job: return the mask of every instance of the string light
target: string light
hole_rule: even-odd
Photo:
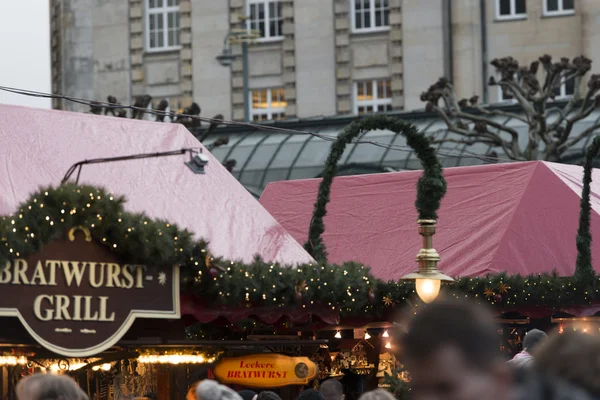
[[[390,349],[392,348],[391,343],[389,342],[387,342],[385,346],[385,348]]]
[[[0,365],[14,366],[19,365],[26,365],[28,362],[27,358],[22,356],[18,357],[12,356],[0,356]]]
[[[341,332],[338,330],[335,335],[335,338],[340,339],[342,338]]]
[[[193,364],[212,363],[216,360],[213,358],[207,358],[202,355],[197,355],[191,354],[187,355],[179,354],[174,354],[170,355],[143,355],[139,356],[138,361],[139,363],[154,364]]]
[[[366,331],[365,332],[364,339],[367,340],[371,339],[371,335]]]
[[[382,337],[387,338],[389,338],[389,334],[387,330],[385,330],[382,336]]]

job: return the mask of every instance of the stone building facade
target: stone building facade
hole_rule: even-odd
[[[174,111],[198,102],[204,116],[223,114],[226,119],[242,120],[244,116],[243,70],[240,45],[232,45],[231,52],[236,57],[230,67],[221,66],[215,58],[223,51],[225,36],[233,30],[248,29],[259,31],[261,37],[249,46],[248,70],[252,120],[304,118],[322,115],[348,115],[380,111],[423,108],[419,94],[442,75],[451,78],[460,96],[478,95],[490,103],[511,100],[484,84],[493,72],[488,62],[495,58],[509,55],[526,64],[546,53],[555,57],[585,55],[600,62],[600,48],[592,44],[600,34],[600,1],[593,0],[210,0],[50,0],[53,92],[86,99],[105,100],[110,95],[128,105],[136,95],[150,94],[155,104],[165,97]],[[53,107],[87,112],[84,106],[56,100]],[[568,96],[570,88],[565,86],[564,95]]]

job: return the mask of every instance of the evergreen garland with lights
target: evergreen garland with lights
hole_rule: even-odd
[[[151,266],[181,265],[182,291],[192,292],[203,298],[207,305],[219,305],[233,307],[271,306],[276,307],[303,307],[313,305],[332,307],[344,315],[384,316],[394,309],[418,301],[414,288],[414,281],[382,281],[373,277],[368,267],[356,262],[349,262],[339,265],[330,264],[289,266],[265,262],[258,257],[250,264],[210,256],[207,242],[195,239],[190,232],[166,221],[152,219],[143,214],[128,213],[124,210],[125,198],[111,195],[103,189],[90,186],[63,185],[58,187],[41,189],[20,206],[15,214],[0,218],[0,266],[12,259],[30,256],[40,251],[43,245],[61,237],[73,226],[87,227],[96,241],[105,244],[125,262]],[[449,286],[457,295],[466,296],[505,310],[536,307],[551,309],[594,304],[598,299],[599,276],[584,280],[548,274],[528,276],[499,274],[494,276],[475,278],[459,278]]]
[[[388,130],[405,137],[408,145],[414,150],[424,169],[423,174],[417,184],[417,198],[415,204],[420,219],[430,219],[437,220],[437,211],[446,192],[447,185],[442,173],[442,167],[428,138],[417,130],[415,126],[398,119],[382,115],[375,115],[366,117],[347,126],[333,143],[324,168],[323,177],[320,183],[315,205],[309,228],[308,239],[304,247],[318,263],[327,263],[327,253],[325,244],[322,238],[325,228],[323,220],[327,212],[326,207],[330,200],[331,187],[337,171],[337,165],[343,154],[347,145],[362,133],[377,130]]]
[[[578,251],[575,276],[583,281],[593,280],[595,273],[592,264],[591,246],[592,238],[590,229],[591,215],[590,193],[591,189],[590,187],[592,178],[593,161],[600,151],[600,137],[596,137],[586,151],[584,166],[584,172],[582,193],[580,203],[580,210],[579,225],[576,242]]]

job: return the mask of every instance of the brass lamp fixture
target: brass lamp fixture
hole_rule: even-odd
[[[421,300],[426,303],[431,303],[438,295],[440,291],[442,281],[454,281],[454,279],[442,273],[437,269],[437,265],[440,260],[440,256],[437,251],[433,248],[432,242],[432,238],[436,231],[436,220],[422,219],[417,221],[419,226],[418,231],[423,238],[422,247],[416,257],[418,264],[418,272],[412,273],[403,277],[404,280],[415,280],[416,291]]]

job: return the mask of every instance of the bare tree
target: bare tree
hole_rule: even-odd
[[[426,102],[426,110],[437,112],[445,123],[448,130],[458,135],[459,138],[433,139],[434,142],[451,142],[469,145],[479,143],[502,149],[509,158],[515,160],[528,160],[543,159],[549,161],[558,161],[565,151],[600,128],[600,123],[595,123],[577,134],[572,135],[574,125],[591,114],[600,104],[600,75],[593,73],[587,83],[584,95],[581,90],[581,80],[590,71],[592,62],[584,56],[577,57],[572,60],[563,57],[557,62],[552,62],[551,56],[544,55],[527,67],[522,66],[512,57],[495,59],[490,63],[497,71],[499,78],[490,77],[488,84],[492,86],[499,86],[504,93],[513,97],[520,106],[520,112],[511,112],[480,104],[478,96],[459,100],[451,83],[445,78],[441,78],[421,95],[421,100]],[[504,117],[516,119],[524,123],[527,127],[528,138],[526,147],[519,146],[519,131],[500,122],[495,117]],[[569,82],[574,82],[574,94],[567,103],[558,103],[554,101],[562,86]],[[540,64],[544,73],[539,73]],[[537,79],[541,75],[543,80]],[[545,146],[542,150],[542,142]]]

